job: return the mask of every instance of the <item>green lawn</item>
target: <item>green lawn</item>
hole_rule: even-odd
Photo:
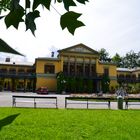
[[[81,110],[49,109],[39,109],[19,108],[0,108],[0,140],[57,140],[140,140],[140,110]]]

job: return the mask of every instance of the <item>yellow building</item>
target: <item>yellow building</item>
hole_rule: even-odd
[[[64,75],[66,78],[69,77],[83,78],[83,85],[86,86],[89,79],[92,80],[93,92],[98,92],[102,90],[102,84],[103,76],[105,75],[109,77],[109,86],[116,86],[117,82],[117,77],[116,65],[111,63],[104,63],[99,61],[99,56],[98,52],[94,50],[83,44],[79,44],[60,50],[57,52],[59,53],[57,58],[38,58],[35,60],[36,74],[36,88],[38,88],[41,86],[47,86],[50,91],[56,91],[57,89],[57,74],[62,71]]]
[[[0,91],[4,91],[2,90],[9,91],[25,91],[23,92],[29,91],[33,91],[33,90],[35,87],[35,70],[33,64],[20,62],[11,62],[9,58],[5,60],[7,61],[5,62],[0,62]]]
[[[140,69],[134,69],[116,68],[116,65],[111,62],[103,62],[99,61],[99,53],[96,51],[83,44],[79,44],[60,50],[58,50],[58,54],[57,58],[52,57],[48,58],[46,57],[36,58],[34,64],[25,63],[13,62],[7,59],[5,62],[0,62],[0,90],[15,91],[34,91],[40,87],[48,87],[49,91],[57,91],[61,90],[61,91],[65,90],[67,92],[89,92],[89,91],[93,93],[102,91],[106,92],[106,91],[115,89],[119,84],[128,83],[140,83]],[[62,77],[60,80],[60,73]]]
[[[37,58],[35,61],[35,65],[36,69],[35,74],[36,72],[36,89],[40,87],[48,87],[49,91],[56,91],[57,87],[57,82],[56,75],[58,72],[62,71],[62,69],[61,65],[62,61],[58,58]]]
[[[125,84],[130,83],[140,83],[140,68],[128,69],[130,68],[117,68],[117,77],[118,83],[122,84],[125,83]]]

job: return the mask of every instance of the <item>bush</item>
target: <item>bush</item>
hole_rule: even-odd
[[[115,93],[115,88],[116,87],[112,86],[110,88],[110,93]]]
[[[0,92],[3,91],[3,87],[4,86],[0,85]]]
[[[138,84],[128,84],[127,88],[127,92],[130,94],[138,94],[140,91],[140,83],[136,83]]]
[[[76,83],[76,88],[77,86],[76,90],[77,92],[82,93],[84,89],[83,83],[83,79],[81,78],[77,78]]]
[[[88,93],[92,93],[93,91],[93,81],[92,80],[88,80],[87,83],[87,91]]]
[[[76,81],[75,77],[74,77],[70,79],[70,86],[69,84],[70,88],[71,93],[72,92],[76,92]]]
[[[102,79],[102,89],[103,93],[107,93],[109,90],[110,78],[108,76],[104,75]]]

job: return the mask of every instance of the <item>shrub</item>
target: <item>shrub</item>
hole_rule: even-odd
[[[89,79],[87,82],[87,91],[88,93],[92,93],[93,91],[93,81]]]

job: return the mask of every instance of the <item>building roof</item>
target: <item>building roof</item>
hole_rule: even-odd
[[[100,61],[99,62],[100,64],[107,65],[115,65],[116,67],[116,64],[115,63],[111,61],[112,62]]]
[[[38,60],[44,60],[55,61],[59,61],[60,59],[59,58],[51,57],[39,57],[35,59]]]
[[[127,68],[117,68],[117,71],[122,71],[127,72],[131,72],[131,69]]]
[[[18,55],[24,56],[24,55],[20,53],[8,45],[5,41],[0,38],[0,52],[9,53],[15,54]]]
[[[136,67],[138,68],[132,68],[134,69],[128,68],[117,68],[117,71],[129,72],[140,71],[140,68]]]
[[[133,68],[132,70],[133,72],[140,71],[140,67],[136,67],[138,68]]]
[[[1,64],[4,65],[13,65],[26,66],[33,66],[34,63],[30,62],[8,62],[0,61],[0,66]]]
[[[58,52],[61,52],[59,53],[64,52],[70,52],[83,53],[87,53],[99,55],[100,54],[96,51],[85,45],[81,43],[80,44],[74,45],[70,47],[68,47],[64,49],[58,50]]]

